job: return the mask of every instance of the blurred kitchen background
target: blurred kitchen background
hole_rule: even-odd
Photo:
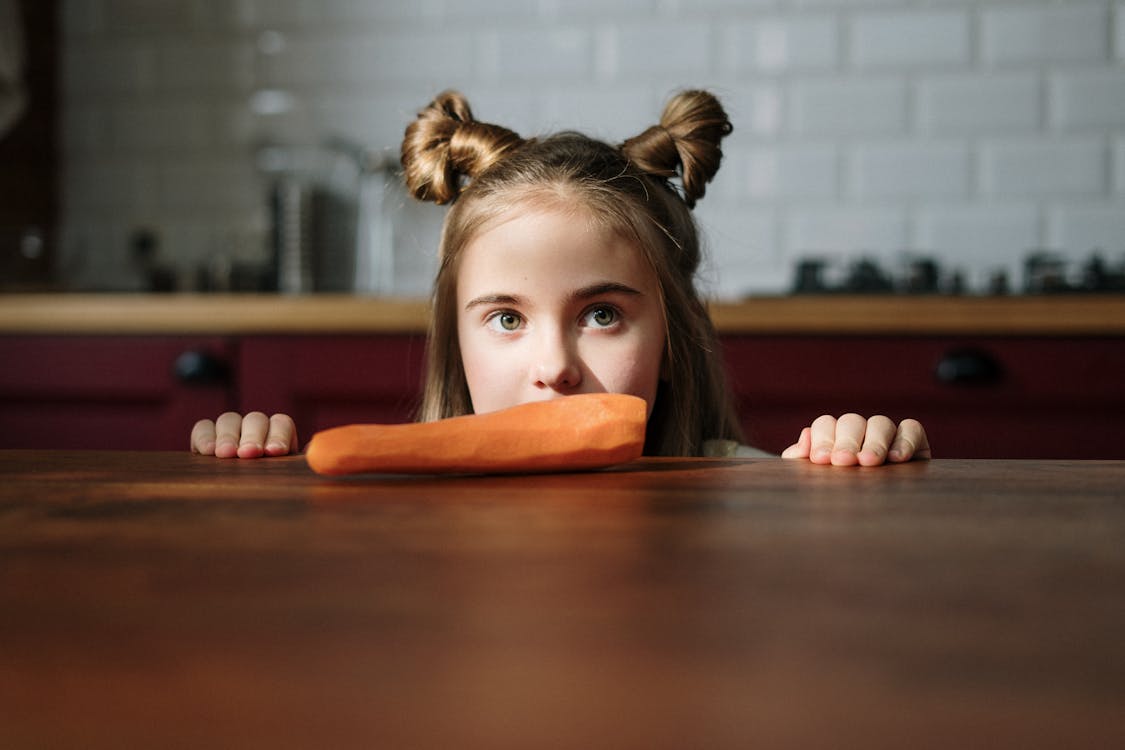
[[[525,135],[575,128],[618,142],[655,122],[668,95],[680,87],[707,87],[720,94],[735,125],[718,178],[697,210],[710,256],[701,284],[714,298],[834,290],[985,293],[1118,288],[1125,265],[1125,0],[286,0],[0,0],[0,270],[3,289],[351,291],[419,297],[428,292],[443,209],[407,199],[396,176],[398,144],[405,126],[435,93],[452,86],[466,93],[478,118],[506,125]]]

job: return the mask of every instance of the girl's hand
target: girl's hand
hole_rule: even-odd
[[[225,412],[214,421],[207,419],[200,420],[194,425],[191,435],[191,452],[203,455],[212,455],[222,458],[252,458],[283,455],[297,451],[298,442],[295,424],[288,415],[278,414],[268,417],[263,412],[251,412],[243,416],[234,412]]]
[[[837,419],[829,415],[821,416],[802,430],[797,442],[783,451],[782,459],[807,459],[816,464],[877,466],[887,462],[896,463],[909,461],[913,459],[926,460],[931,458],[931,451],[924,428],[916,419],[905,419],[898,425],[885,416],[875,416],[867,419],[857,414],[846,414]]]

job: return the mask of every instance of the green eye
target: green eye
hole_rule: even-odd
[[[519,315],[511,312],[500,312],[495,314],[489,319],[489,323],[494,329],[498,328],[500,330],[509,332],[518,330],[522,324],[522,320]]]
[[[607,327],[613,324],[617,321],[618,317],[617,311],[611,307],[597,307],[590,310],[587,314],[587,319],[589,323],[598,327]]]

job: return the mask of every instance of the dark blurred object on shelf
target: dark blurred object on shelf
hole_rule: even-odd
[[[1096,248],[1083,264],[1060,252],[1038,249],[1030,252],[1023,262],[1023,286],[1016,289],[1010,279],[1011,268],[1000,266],[970,283],[963,268],[942,269],[935,257],[905,255],[897,273],[887,270],[870,255],[861,256],[846,266],[841,259],[830,260],[814,256],[800,258],[796,264],[792,294],[878,294],[897,293],[911,295],[934,294],[982,294],[1002,296],[1014,293],[1033,295],[1051,294],[1114,293],[1125,292],[1125,252],[1116,265],[1108,262],[1104,251]]]
[[[1043,294],[1065,292],[1071,291],[1066,279],[1066,261],[1056,253],[1045,251],[1037,251],[1028,256],[1024,263],[1025,279],[1025,292],[1029,294]]]
[[[864,294],[875,293],[887,293],[895,291],[895,286],[891,276],[882,269],[877,261],[869,258],[861,258],[851,265],[849,273],[845,282],[845,288],[847,292]]]

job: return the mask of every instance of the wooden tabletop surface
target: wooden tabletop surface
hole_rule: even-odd
[[[310,473],[301,457],[227,462],[179,453],[0,451],[0,748],[247,747],[385,748],[1124,747],[1125,732],[1125,462],[940,460],[874,469],[839,469],[778,460],[648,459],[607,471],[526,477],[363,477],[329,480]]]

